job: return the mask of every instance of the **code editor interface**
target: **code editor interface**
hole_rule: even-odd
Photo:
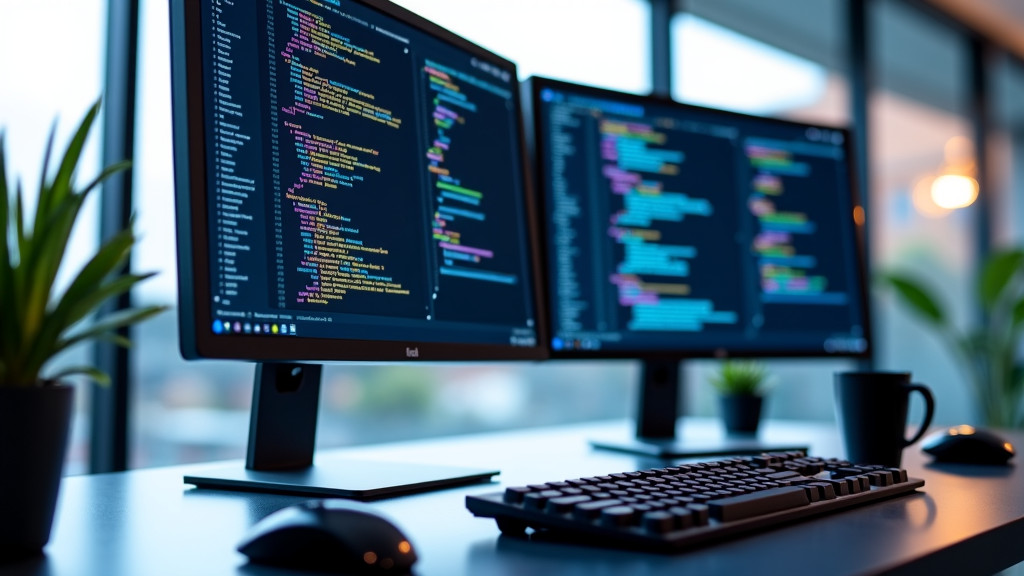
[[[259,2],[208,0],[203,24],[210,256],[215,333],[495,343],[536,346],[518,112],[518,85],[512,68],[478,56],[355,2],[290,0]]]

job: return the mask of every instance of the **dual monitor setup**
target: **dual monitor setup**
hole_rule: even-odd
[[[679,450],[675,436],[681,360],[688,358],[790,356],[869,357],[870,350],[861,238],[863,215],[854,195],[850,137],[843,129],[761,118],[536,77],[520,84],[515,65],[395,5],[379,0],[265,0],[255,4],[227,0],[171,1],[173,105],[181,344],[183,356],[257,362],[246,468],[217,469],[185,481],[203,486],[366,498],[488,479],[497,471],[313,458],[321,363],[344,361],[406,362],[633,358],[643,363],[637,438],[625,444],[652,455],[711,454],[717,450]],[[719,451],[749,451],[751,446],[733,445]]]

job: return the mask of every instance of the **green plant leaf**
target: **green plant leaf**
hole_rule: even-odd
[[[60,344],[59,340],[77,323],[96,310],[104,302],[127,292],[138,282],[149,278],[154,274],[136,275],[126,274],[110,278],[103,284],[95,287],[89,292],[82,295],[80,299],[72,300],[65,295],[56,306],[61,312],[61,317],[54,314],[48,315],[44,323],[44,327],[34,341],[34,346],[24,354],[27,359],[26,363],[40,368],[55,351],[65,349],[69,344]]]
[[[101,183],[111,176],[122,171],[129,169],[133,163],[127,160],[115,163],[103,169],[99,175],[82,189],[81,194],[86,195],[94,189]]]
[[[81,196],[69,196],[63,206],[56,207],[54,215],[45,221],[40,233],[33,232],[30,250],[21,266],[27,269],[30,289],[25,292],[22,302],[24,309],[22,319],[23,329],[27,338],[31,338],[41,330],[46,311],[73,226],[81,205]]]
[[[55,130],[51,130],[43,162],[39,195],[34,216],[25,217],[23,190],[19,181],[12,187],[8,181],[4,145],[0,136],[0,189],[3,193],[3,205],[0,209],[4,230],[0,247],[0,386],[46,385],[40,373],[54,356],[71,345],[89,340],[99,340],[127,346],[131,343],[117,330],[163,311],[165,307],[157,306],[120,311],[104,317],[89,325],[84,325],[85,319],[109,299],[126,293],[137,283],[152,276],[129,274],[126,264],[135,239],[130,227],[102,245],[77,274],[63,294],[54,294],[54,282],[66,255],[72,231],[88,195],[114,174],[129,167],[128,162],[118,162],[101,169],[99,174],[79,190],[74,182],[87,139],[99,113],[99,100],[84,116],[51,175]],[[59,372],[58,378],[74,373],[85,374],[104,381],[107,377],[90,366],[78,366]]]
[[[86,375],[102,386],[108,386],[111,380],[108,374],[92,366],[71,366],[63,369],[57,373],[48,378],[52,380],[60,380],[72,375],[81,374]]]
[[[110,279],[90,293],[85,295],[78,301],[69,300],[68,315],[65,320],[66,327],[70,327],[98,309],[102,303],[127,292],[136,284],[153,276],[153,272],[139,275],[129,274],[120,275]]]
[[[4,363],[2,350],[8,350],[15,335],[15,317],[13,313],[13,291],[14,271],[10,253],[11,227],[11,219],[14,215],[11,211],[12,199],[9,195],[10,189],[7,182],[5,136],[0,132],[0,318],[8,319],[0,329],[0,364]]]
[[[6,167],[5,141],[4,134],[0,132],[0,298],[7,290],[6,283],[10,277],[11,269],[9,246],[11,199],[8,194]]]
[[[69,327],[81,319],[106,299],[117,294],[108,290],[96,290],[106,278],[116,272],[126,261],[134,241],[134,235],[130,229],[126,229],[116,234],[100,247],[94,255],[78,273],[72,281],[54,309],[53,316],[56,321],[64,323],[64,327]],[[140,275],[136,281],[146,278]],[[100,296],[98,300],[93,295]]]
[[[1024,250],[1013,249],[993,253],[983,267],[979,281],[978,291],[980,300],[985,309],[990,310],[995,304],[1012,279],[1024,266]]]
[[[117,329],[131,325],[156,315],[166,310],[166,306],[155,305],[140,308],[121,310],[105,317],[93,325],[62,340],[57,344],[57,351],[61,351],[82,341],[100,338],[113,334]]]
[[[918,316],[934,325],[942,327],[946,327],[946,317],[940,305],[927,289],[914,279],[901,273],[890,272],[881,274],[877,278],[882,282],[893,288],[899,300],[909,307]]]
[[[44,155],[39,180],[39,200],[43,199],[49,175],[49,169],[57,128],[57,123],[55,120],[49,131],[46,145],[44,149]]]
[[[1015,329],[1021,326],[1024,321],[1024,297],[1020,297],[1012,309],[1012,325]]]
[[[68,195],[73,194],[73,178],[88,136],[91,130],[93,123],[99,112],[101,103],[97,101],[91,107],[84,116],[66,149],[56,173],[48,185],[49,193],[45,195],[41,194],[37,214],[36,222],[37,228],[44,221],[38,213],[43,212],[44,217],[57,207],[64,203]]]
[[[752,361],[727,360],[722,363],[717,373],[711,376],[710,382],[720,393],[728,395],[739,394],[753,395],[759,393],[764,382],[768,375],[767,370],[762,364]]]

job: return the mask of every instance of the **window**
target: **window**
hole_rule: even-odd
[[[5,4],[0,22],[0,72],[4,87],[0,94],[0,133],[4,134],[9,182],[18,176],[23,186],[30,206],[34,204],[47,139],[54,121],[58,120],[54,150],[55,155],[60,154],[77,124],[102,92],[103,56],[105,32],[105,3],[101,0],[51,0],[44,2],[14,2]],[[84,209],[69,245],[70,250],[57,284],[69,281],[96,248],[98,233],[96,194]],[[84,473],[88,457],[88,432],[89,428],[88,391],[92,383],[76,379],[75,413],[65,474]],[[80,180],[83,184],[94,177],[100,170],[101,122],[97,122],[82,159]],[[60,356],[50,368],[89,363],[92,351],[89,347],[77,347]],[[45,38],[38,36],[36,23],[45,20],[47,29]]]
[[[685,4],[688,11],[676,14],[672,19],[673,97],[680,101],[753,114],[838,125],[849,122],[848,87],[845,77],[844,1],[786,0],[769,4],[747,0],[692,0]]]
[[[989,186],[996,218],[992,224],[996,233],[996,244],[1002,246],[1014,244],[1019,245],[1024,241],[1024,230],[1019,224],[1024,221],[1024,99],[1020,98],[1024,91],[1024,63],[1005,54],[1000,56],[996,65],[992,69],[992,74],[994,130],[989,142],[990,158],[994,176]]]
[[[870,50],[878,76],[878,89],[870,96],[872,237],[874,268],[912,272],[933,287],[957,322],[971,321],[975,264],[975,222],[972,207],[955,210],[940,207],[932,196],[932,184],[939,175],[973,169],[973,131],[967,114],[969,82],[968,46],[965,36],[926,17],[901,2],[889,0],[877,3],[870,20],[873,40]],[[886,294],[879,294],[875,305],[876,333],[880,335],[878,365],[883,368],[909,370],[944,400],[936,407],[935,422],[956,422],[972,419],[966,408],[972,405],[964,377],[940,340]]]
[[[650,6],[646,0],[490,0],[485,4],[475,0],[396,0],[399,4],[517,63],[520,77],[543,75],[574,82],[639,93],[650,92]]]

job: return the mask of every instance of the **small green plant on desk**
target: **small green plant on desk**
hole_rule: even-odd
[[[159,313],[164,307],[154,306],[119,311],[100,318],[92,318],[103,303],[128,291],[150,274],[132,274],[124,269],[136,238],[130,226],[103,243],[63,289],[55,284],[66,255],[71,234],[86,199],[108,177],[127,168],[126,161],[109,166],[80,189],[75,184],[82,152],[99,108],[99,102],[86,114],[63,154],[52,167],[53,131],[47,145],[35,209],[30,216],[21,183],[8,184],[5,149],[0,135],[0,307],[0,461],[8,470],[0,478],[0,561],[38,553],[48,541],[72,416],[73,388],[65,382],[71,375],[84,375],[104,384],[110,378],[93,366],[73,366],[50,373],[51,360],[74,345],[94,341],[107,341],[127,346],[130,342],[116,331]]]
[[[759,426],[768,372],[764,365],[754,361],[725,360],[716,373],[711,376],[710,383],[719,393],[721,412],[727,432],[731,434],[751,435],[756,433]]]
[[[1024,365],[1020,360],[1019,350],[1024,329],[1024,249],[1008,248],[993,252],[985,261],[975,282],[975,306],[981,313],[981,319],[965,331],[955,326],[941,302],[925,284],[905,273],[893,272],[882,274],[879,280],[894,291],[899,301],[936,334],[958,361],[967,379],[984,423],[996,427],[1023,427],[1024,421],[1021,404],[1024,399]]]

